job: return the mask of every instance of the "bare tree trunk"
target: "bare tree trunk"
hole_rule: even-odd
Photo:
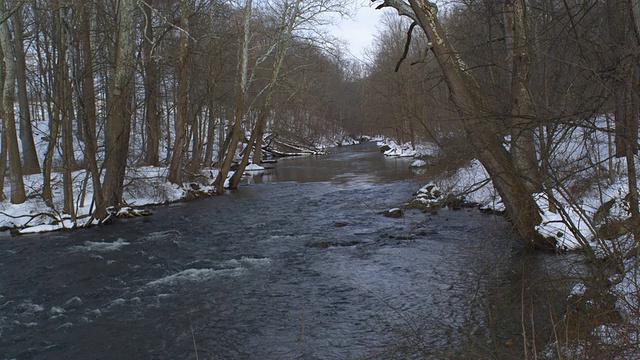
[[[640,241],[640,212],[638,204],[638,193],[637,176],[635,166],[635,155],[638,149],[638,115],[640,117],[638,93],[640,92],[637,82],[640,76],[638,72],[638,63],[640,59],[638,51],[640,41],[638,25],[638,5],[633,2],[624,2],[612,0],[605,1],[610,41],[617,72],[612,86],[615,103],[615,133],[616,157],[626,157],[629,192],[628,200],[629,200],[632,224],[632,232],[636,241]],[[633,29],[634,41],[630,42],[629,28]],[[632,48],[634,56],[627,56]],[[631,12],[631,17],[627,16]]]
[[[4,191],[5,178],[8,164],[8,148],[6,135],[7,133],[4,129],[4,121],[0,121],[0,140],[1,144],[0,149],[0,201],[6,200],[6,195]],[[3,93],[4,79],[5,75],[4,66],[4,62],[0,61],[0,93]],[[2,103],[0,100],[0,115],[4,112]],[[2,49],[0,45],[0,57],[3,57]]]
[[[201,119],[202,107],[202,103],[200,103],[194,107],[195,111],[192,117],[192,139],[192,153],[190,165],[189,169],[192,174],[197,173],[201,168],[202,161],[203,147],[204,142],[202,138],[203,129],[201,128],[203,121]]]
[[[264,101],[262,105],[254,128],[252,132],[244,154],[237,170],[231,178],[229,182],[229,188],[234,189],[238,187],[242,175],[248,163],[252,147],[257,143],[258,136],[261,140],[263,131],[268,115],[268,108],[271,102],[274,88],[278,79],[279,75],[284,59],[286,45],[284,42],[281,46],[282,50],[278,52],[274,66],[270,83]],[[256,147],[255,152],[260,153],[262,149]]]
[[[184,152],[186,142],[188,121],[188,97],[189,93],[188,88],[188,78],[189,70],[187,65],[188,47],[188,34],[185,32],[188,31],[188,0],[182,0],[181,7],[181,31],[180,36],[179,67],[177,96],[175,125],[175,133],[176,137],[174,145],[173,155],[169,169],[168,180],[175,184],[181,184],[183,181],[183,174]]]
[[[41,172],[38,159],[32,131],[26,80],[26,62],[24,49],[23,30],[24,32],[22,14],[19,9],[13,16],[13,20],[15,38],[16,74],[20,120],[20,138],[22,145],[24,164],[24,174],[35,174]]]
[[[511,83],[510,91],[511,99],[511,115],[509,132],[511,137],[511,148],[510,153],[517,171],[523,176],[531,193],[542,191],[541,177],[539,171],[534,141],[535,133],[535,109],[530,92],[530,86],[533,50],[528,39],[528,31],[525,0],[505,0],[504,8],[505,28],[505,37],[510,60],[509,64]]]
[[[72,110],[68,105],[68,101],[71,97],[70,85],[67,76],[62,80],[62,86],[60,89],[60,96],[56,96],[62,103],[58,106],[62,107],[60,122],[62,126],[62,150],[63,166],[62,170],[63,176],[64,212],[71,215],[72,221],[75,221],[74,197],[73,188],[73,180],[72,171],[74,167],[75,160],[73,146],[73,133]],[[64,63],[68,60],[64,57],[60,58]]]
[[[204,166],[209,168],[212,164],[213,158],[213,152],[215,144],[215,135],[216,125],[215,114],[212,103],[208,107],[208,117],[207,124],[208,122],[207,132],[206,145],[204,157]]]
[[[261,124],[266,121],[267,114],[266,101],[261,108],[256,124],[252,132],[246,148],[240,163],[238,167],[238,170],[234,173],[229,182],[229,189],[236,189],[240,182],[243,173],[248,163],[252,148],[256,142],[258,134],[260,133],[259,128],[261,128]],[[255,151],[261,151],[257,147]]]
[[[147,137],[145,157],[145,162],[147,165],[158,166],[159,162],[160,117],[158,99],[158,68],[153,57],[154,41],[155,43],[151,7],[143,4],[145,23],[143,44],[144,62],[144,79],[146,127]],[[146,3],[150,5],[154,2],[150,0]]]
[[[68,54],[69,34],[67,34],[68,24],[66,24],[66,9],[62,4],[58,3],[59,8],[56,11],[59,29],[58,30],[59,42],[58,55],[59,71],[57,74],[60,78],[58,82],[59,86],[54,91],[54,105],[57,109],[58,117],[56,120],[61,125],[62,135],[62,158],[63,162],[62,166],[63,182],[63,211],[67,214],[71,215],[72,221],[75,221],[74,197],[73,192],[73,179],[72,172],[75,162],[73,146],[73,125],[72,118],[73,112],[71,99],[72,95],[69,76],[69,58]]]
[[[639,205],[637,175],[636,170],[635,159],[638,149],[638,135],[640,116],[640,2],[636,0],[631,0],[630,4],[633,22],[632,26],[634,30],[636,41],[633,42],[631,47],[634,51],[633,63],[631,66],[633,70],[633,80],[630,85],[631,109],[631,118],[628,123],[628,127],[630,128],[626,154],[627,166],[628,170],[629,198],[633,229],[633,235],[636,243],[640,243],[640,209]]]
[[[91,42],[91,7],[90,0],[83,0],[81,4],[81,56],[83,60],[83,64],[82,79],[77,79],[77,81],[82,81],[82,92],[80,98],[79,105],[83,124],[82,129],[84,133],[85,153],[85,164],[92,178],[93,190],[93,201],[96,210],[105,211],[100,174],[96,157],[97,149],[96,122],[96,110],[94,82],[93,57]],[[105,212],[99,213],[94,211],[93,217],[101,219],[107,217]]]
[[[9,156],[9,167],[11,187],[11,202],[15,204],[23,203],[26,199],[26,195],[24,187],[22,168],[16,130],[14,107],[16,75],[16,67],[14,50],[10,32],[7,21],[0,23],[0,43],[2,48],[4,61],[4,85],[2,93],[3,115],[3,130],[7,144]],[[5,17],[7,13],[4,6],[4,1],[0,5],[0,17]]]
[[[74,217],[74,206],[71,171],[73,152],[71,121],[69,112],[68,99],[71,95],[69,88],[67,57],[68,45],[68,36],[64,22],[65,16],[65,8],[59,5],[54,14],[54,46],[57,53],[55,67],[53,97],[53,110],[50,120],[50,139],[44,163],[44,174],[43,198],[50,207],[54,207],[50,179],[51,181],[52,162],[60,128],[62,125],[62,152],[63,164],[62,168],[63,176],[64,211]]]
[[[243,117],[244,119],[246,95],[248,84],[248,70],[249,46],[251,31],[252,0],[246,0],[245,11],[244,37],[242,49],[239,91],[236,107],[234,123],[228,148],[218,175],[214,183],[217,193],[220,194],[224,192],[224,185],[239,142],[240,133]]]
[[[131,98],[133,90],[130,83],[133,75],[134,49],[133,33],[135,28],[134,19],[136,1],[132,0],[118,0],[117,15],[118,26],[116,44],[115,68],[111,80],[107,119],[107,126],[110,133],[105,162],[106,173],[103,188],[104,199],[107,206],[113,206],[117,207],[121,205],[128,154],[131,122]]]
[[[0,143],[1,141],[0,150],[0,201],[6,200],[6,196],[4,193],[4,188],[5,178],[7,166],[7,153],[8,151],[6,137],[6,132],[2,131],[0,134]],[[1,122],[0,126],[2,126]]]
[[[254,155],[252,161],[255,164],[260,164],[262,161],[262,154],[263,138],[266,126],[266,120],[268,116],[265,116],[264,121],[260,121],[260,114],[259,116],[257,126],[255,130],[256,134],[255,139],[254,151]]]

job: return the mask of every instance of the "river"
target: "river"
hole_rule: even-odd
[[[503,219],[471,210],[454,211],[442,210],[435,216],[408,210],[402,219],[385,218],[378,213],[406,202],[425,179],[417,179],[409,169],[409,160],[384,158],[372,143],[338,149],[326,156],[283,159],[269,172],[250,178],[250,184],[221,196],[155,208],[153,216],[123,221],[116,225],[68,232],[0,238],[0,359],[343,359],[444,358],[464,342],[466,334],[482,332],[483,320],[477,313],[483,301],[485,279],[505,270],[495,260],[511,257],[511,233]]]

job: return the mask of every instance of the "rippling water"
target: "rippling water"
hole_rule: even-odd
[[[372,145],[350,147],[328,156],[281,160],[276,168],[250,179],[251,184],[222,196],[157,208],[151,217],[126,221],[114,226],[51,234],[0,239],[0,359],[196,359],[313,359],[396,358],[390,349],[415,337],[416,346],[435,351],[459,346],[456,330],[468,326],[480,298],[483,275],[500,270],[491,260],[499,256],[509,233],[502,219],[472,211],[442,211],[433,217],[414,211],[399,219],[385,218],[377,213],[406,201],[419,185],[408,170],[409,160],[385,159]]]

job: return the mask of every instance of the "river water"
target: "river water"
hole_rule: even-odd
[[[216,197],[156,208],[153,216],[124,221],[117,225],[70,232],[0,238],[0,359],[298,359],[441,358],[464,342],[464,334],[482,331],[483,323],[475,311],[480,307],[485,277],[503,270],[494,259],[509,257],[510,232],[503,219],[469,210],[455,211],[442,210],[435,216],[408,210],[402,219],[385,218],[378,213],[406,202],[425,179],[416,179],[409,169],[409,160],[384,158],[371,143],[336,150],[331,155],[280,160],[275,169],[256,176],[238,190]]]

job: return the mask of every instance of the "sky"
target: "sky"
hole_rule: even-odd
[[[370,0],[357,0],[357,11],[352,19],[347,18],[343,19],[339,19],[337,24],[331,30],[333,35],[343,39],[347,43],[349,53],[354,57],[363,60],[365,59],[365,50],[371,47],[372,43],[377,32],[377,27],[383,14],[383,10],[375,10],[375,6],[371,6]]]

